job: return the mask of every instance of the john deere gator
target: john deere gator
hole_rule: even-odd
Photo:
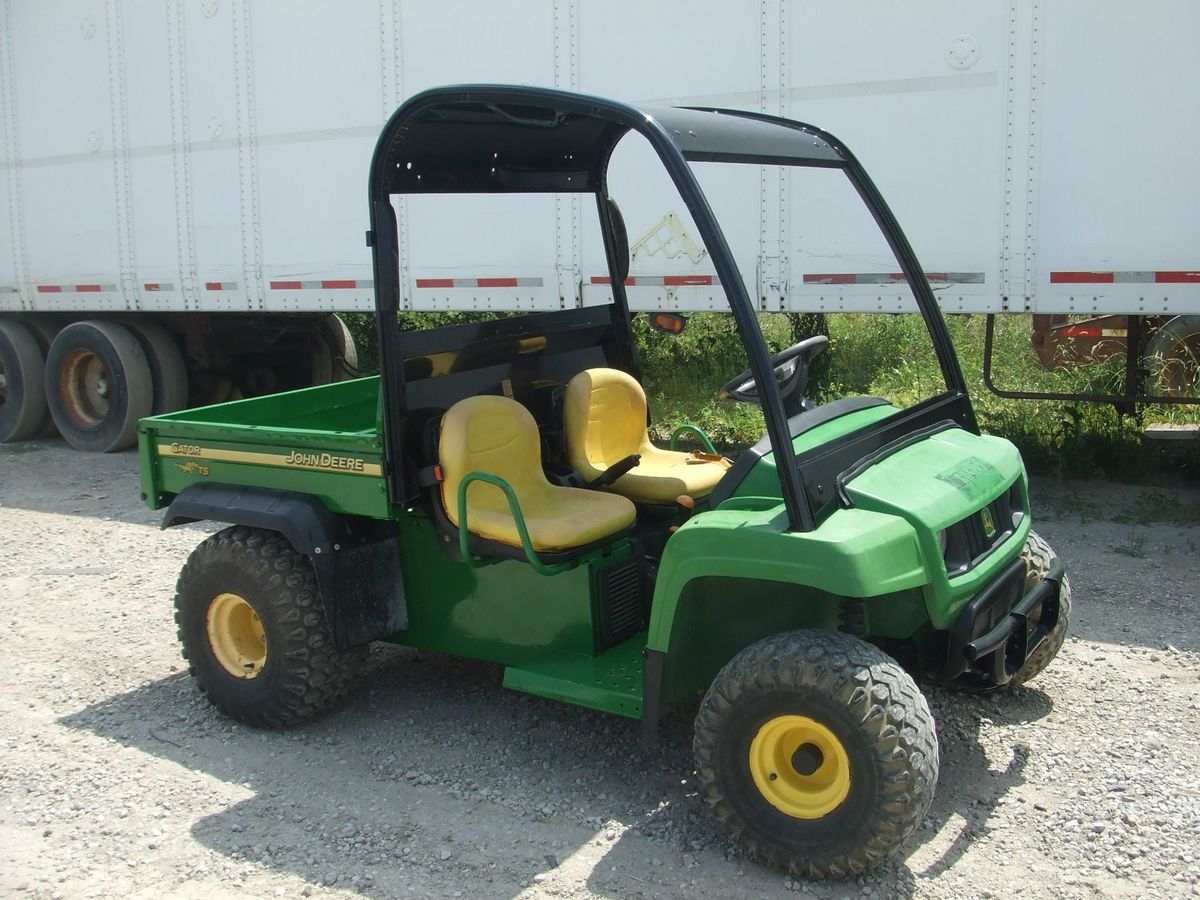
[[[1027,482],[1017,449],[981,433],[939,307],[910,245],[865,170],[840,140],[812,125],[733,109],[647,108],[549,89],[481,85],[431,89],[402,104],[381,132],[369,173],[369,243],[374,259],[380,375],[149,418],[139,424],[143,501],[165,511],[163,527],[203,520],[229,524],[199,544],[182,569],[175,599],[180,641],[197,685],[222,712],[254,726],[287,727],[327,709],[347,691],[371,641],[384,641],[498,663],[505,687],[630,718],[649,744],[670,709],[695,710],[695,769],[704,800],[750,855],[799,875],[838,876],[858,872],[898,849],[927,813],[939,774],[936,729],[918,682],[942,682],[977,691],[1008,690],[1044,670],[1065,640],[1070,596],[1063,564],[1032,530]],[[692,168],[698,163],[839,169],[880,228],[923,315],[945,387],[907,409],[875,397],[846,397],[815,405],[805,397],[810,364],[828,342],[817,334],[771,356],[730,247]],[[652,443],[625,285],[631,259],[624,224],[606,181],[613,147],[630,133],[643,137],[682,199],[712,260],[748,361],[714,399],[759,404],[766,432],[757,444],[728,459],[693,427],[678,435],[694,452]],[[402,288],[395,206],[403,197],[556,193],[591,197],[607,262],[612,301],[421,331],[401,331]],[[659,326],[678,331],[683,319],[661,314]]]

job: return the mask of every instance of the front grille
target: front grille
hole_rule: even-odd
[[[1004,492],[989,504],[950,526],[947,530],[945,558],[948,575],[952,577],[968,572],[993,550],[1011,536],[1024,515],[1019,478]]]
[[[605,569],[598,573],[593,594],[593,620],[595,629],[597,653],[623,641],[646,626],[646,599],[645,580],[641,558],[633,558]]]

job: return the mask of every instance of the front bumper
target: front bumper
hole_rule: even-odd
[[[942,676],[944,680],[969,679],[985,685],[999,686],[1009,682],[1029,657],[1052,632],[1059,620],[1061,583],[1065,574],[1065,566],[1061,560],[1054,560],[1047,575],[1027,593],[1023,593],[1027,571],[1024,559],[1016,559],[963,608],[948,634],[947,654]]]

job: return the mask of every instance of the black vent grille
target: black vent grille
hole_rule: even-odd
[[[633,558],[605,569],[598,573],[593,598],[593,619],[595,627],[597,653],[623,641],[646,626],[647,611],[644,569],[640,558]]]
[[[1019,479],[991,503],[951,526],[947,530],[947,546],[945,556],[948,574],[952,577],[967,572],[980,562],[997,546],[1009,538],[1020,522],[1024,513]]]

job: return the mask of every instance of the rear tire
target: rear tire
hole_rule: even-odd
[[[141,345],[127,328],[107,321],[89,320],[71,324],[58,333],[50,347],[45,370],[45,392],[51,415],[62,437],[75,449],[92,452],[110,452],[124,449],[136,443],[136,427],[139,419],[150,414],[153,395],[151,372]]]
[[[1144,362],[1159,390],[1165,390],[1169,396],[1194,397],[1200,394],[1200,314],[1178,315],[1168,321],[1155,333],[1146,346]]]
[[[359,377],[357,349],[352,336],[341,318],[335,314],[331,314],[314,324],[314,338],[317,345],[312,355],[312,382],[314,386],[346,380]]]
[[[22,323],[11,321],[0,321],[0,443],[25,440],[37,436],[43,430],[47,417],[47,410],[44,383],[44,356],[32,331]]]
[[[743,650],[722,669],[705,696],[696,720],[694,749],[703,798],[728,831],[751,856],[771,866],[804,877],[843,877],[856,874],[885,859],[917,828],[932,800],[938,773],[938,748],[934,723],[920,690],[900,665],[877,648],[849,635],[825,631],[797,631],[768,638]]]
[[[38,344],[44,358],[48,357],[49,349],[62,324],[56,318],[39,315],[27,320],[23,323],[29,328]],[[57,436],[58,432],[47,406],[47,410],[44,424],[37,434],[36,438],[45,438]],[[42,388],[44,394],[44,382]]]
[[[152,389],[151,414],[158,415],[186,408],[188,400],[188,379],[183,357],[177,345],[166,329],[156,323],[147,321],[130,322],[129,327],[141,346],[151,373]]]
[[[256,727],[280,728],[317,716],[343,697],[367,655],[365,646],[341,652],[333,645],[312,566],[278,532],[234,526],[209,537],[193,551],[179,576],[175,600],[176,620],[183,655],[200,690],[226,715]]]

